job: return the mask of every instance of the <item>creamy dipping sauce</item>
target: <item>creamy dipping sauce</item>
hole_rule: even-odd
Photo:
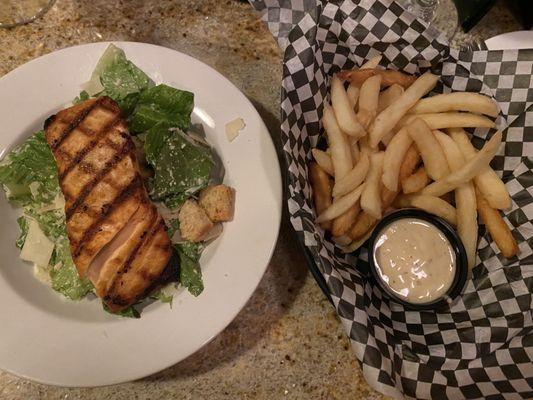
[[[390,223],[380,232],[374,248],[374,263],[379,276],[392,292],[409,303],[418,304],[429,303],[442,297],[451,286],[455,276],[456,264],[455,254],[449,241],[443,233],[432,224],[424,220],[416,218],[403,218]]]

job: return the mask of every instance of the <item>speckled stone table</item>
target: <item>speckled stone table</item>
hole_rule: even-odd
[[[281,399],[378,399],[383,398],[366,384],[336,315],[309,273],[288,223],[284,220],[275,253],[261,284],[246,306],[225,331],[193,356],[162,372],[141,380],[116,386],[90,389],[65,389],[36,384],[0,371],[0,400],[65,399]],[[212,66],[233,82],[253,103],[265,121],[279,150],[279,85],[281,77],[281,55],[273,39],[247,3],[233,0],[146,0],[59,0],[42,19],[31,24],[9,30],[0,30],[0,76],[33,58],[58,49],[87,42],[122,40],[147,42],[169,47],[191,55]],[[504,8],[498,5],[470,35],[458,34],[455,41],[458,46],[477,38],[488,38],[496,34],[521,29]]]

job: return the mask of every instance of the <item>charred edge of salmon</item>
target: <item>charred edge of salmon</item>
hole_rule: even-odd
[[[176,282],[177,284],[179,281],[180,268],[179,256],[176,252],[172,251],[170,243],[167,247],[170,253],[169,259],[165,266],[161,271],[160,275],[148,286],[141,296],[139,296],[139,299],[146,298],[159,289],[165,286],[170,283]]]
[[[56,119],[56,114],[52,115],[45,120],[43,128],[44,128],[44,130],[48,129],[48,128]]]
[[[169,242],[169,249],[170,253],[169,260],[166,265],[162,271],[159,277],[152,287],[148,288],[146,293],[145,293],[144,297],[152,291],[156,289],[158,285],[161,286],[165,285],[171,282],[179,282],[180,267],[180,262],[178,253],[172,249],[172,246]]]
[[[118,284],[123,274],[125,274],[129,271],[134,260],[139,252],[145,245],[149,245],[151,241],[161,228],[164,223],[159,217],[154,206],[152,205],[151,214],[154,221],[152,221],[149,228],[142,233],[139,240],[120,270],[116,274],[112,283],[103,299],[108,305],[122,307],[127,306],[132,303],[132,300],[123,299],[120,295],[114,295],[113,292],[115,292]],[[144,281],[148,283],[148,286],[151,286],[153,281],[156,280],[158,276],[150,276],[142,271],[140,273],[142,276]],[[133,299],[133,303],[145,293],[143,292]]]
[[[86,146],[76,154],[72,160],[65,169],[59,176],[60,180],[64,179],[72,170],[79,163],[90,153],[103,138],[105,138],[107,133],[112,129],[120,122],[122,121],[120,114],[117,114],[112,120],[102,127],[99,131],[95,131],[94,133],[96,137],[87,144],[89,145]]]
[[[98,231],[99,227],[106,217],[135,191],[142,187],[142,181],[139,175],[137,173],[130,183],[110,202],[104,206],[102,212],[96,220],[90,226],[76,245],[76,249],[73,253],[73,258],[76,260],[81,254],[84,249],[87,242],[89,242]]]
[[[84,186],[81,190],[73,204],[66,211],[66,217],[67,221],[70,220],[80,205],[82,205],[91,192],[110,171],[128,155],[132,149],[133,151],[134,145],[130,138],[113,156],[111,160],[107,162],[101,170],[96,173],[95,177]]]
[[[91,112],[93,110],[103,102],[102,99],[104,98],[100,98],[95,101],[89,106],[83,109],[76,115],[72,121],[68,122],[67,126],[63,130],[59,136],[50,143],[50,146],[53,151],[57,149],[61,144],[72,132]]]

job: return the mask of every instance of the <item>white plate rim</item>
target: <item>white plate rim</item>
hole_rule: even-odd
[[[533,49],[533,31],[522,30],[518,31],[504,33],[490,38],[485,41],[486,46],[489,50],[528,49]]]
[[[238,95],[241,106],[244,104],[247,108],[246,112],[253,114],[260,131],[260,135],[267,136],[261,144],[266,147],[261,149],[268,155],[271,180],[272,178],[274,207],[272,211],[270,245],[263,250],[259,267],[249,288],[245,301],[240,301],[238,307],[234,307],[226,316],[223,322],[219,323],[217,328],[210,333],[208,338],[185,351],[179,356],[153,367],[132,373],[123,373],[119,376],[114,376],[96,381],[91,380],[71,382],[48,376],[37,376],[33,373],[27,373],[19,368],[10,368],[4,358],[0,357],[0,368],[16,375],[41,383],[71,387],[89,387],[110,385],[138,379],[160,371],[173,365],[191,355],[210,341],[230,323],[245,305],[255,290],[261,279],[272,255],[276,244],[281,222],[282,189],[280,167],[274,146],[267,129],[261,118],[249,100],[230,82],[225,77],[209,66],[187,55],[168,48],[146,43],[126,42],[117,41],[93,43],[70,47],[53,52],[28,62],[0,78],[0,89],[5,81],[10,81],[19,74],[24,75],[33,69],[35,65],[72,53],[92,52],[97,51],[101,54],[104,48],[111,43],[123,48],[135,64],[139,62],[128,53],[135,48],[165,53],[171,52],[189,63],[196,64],[206,70],[229,88],[232,88],[234,94]],[[145,71],[156,80],[166,77],[154,77],[150,71]],[[80,77],[80,85],[89,77]],[[1,274],[0,281],[4,281]],[[0,347],[0,356],[3,351]],[[233,118],[228,118],[227,123]],[[246,133],[240,135],[246,137]],[[61,105],[55,104],[56,108]],[[200,297],[205,295],[205,291]],[[0,339],[2,334],[0,329]]]

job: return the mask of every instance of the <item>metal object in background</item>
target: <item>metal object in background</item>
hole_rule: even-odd
[[[412,14],[428,23],[446,36],[449,41],[451,41],[457,32],[458,26],[458,15],[456,7],[453,0],[397,0],[401,6]]]
[[[49,9],[53,4],[55,0],[0,0],[0,28],[9,28],[29,23],[40,17],[49,10]]]

